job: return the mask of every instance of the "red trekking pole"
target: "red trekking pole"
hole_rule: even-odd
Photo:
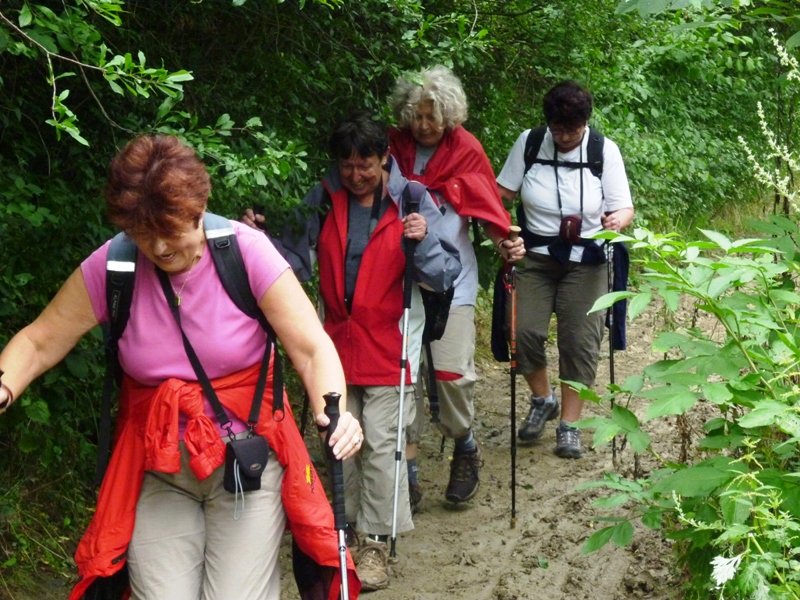
[[[332,392],[323,395],[325,402],[324,412],[329,419],[329,423],[325,441],[326,452],[328,456],[332,491],[332,499],[334,515],[334,526],[338,534],[338,548],[341,583],[341,600],[349,599],[347,560],[345,494],[343,470],[341,459],[336,459],[329,443],[331,435],[337,426],[339,417],[339,404],[340,394]]]

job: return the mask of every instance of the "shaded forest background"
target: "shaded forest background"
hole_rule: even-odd
[[[594,92],[596,110],[591,122],[621,146],[637,206],[637,223],[661,231],[691,231],[702,225],[738,234],[744,226],[743,216],[783,210],[783,201],[758,188],[737,137],[741,135],[767,164],[757,102],[780,140],[792,149],[798,109],[797,93],[786,83],[769,30],[793,52],[800,23],[793,4],[778,1],[642,0],[475,1],[447,0],[202,0],[193,2],[68,0],[48,2],[1,1],[0,6],[0,347],[18,329],[35,317],[78,262],[113,233],[104,217],[101,192],[108,162],[115,150],[137,132],[161,131],[179,134],[196,148],[213,172],[212,210],[233,217],[252,204],[264,205],[270,222],[278,223],[326,169],[325,140],[335,120],[355,109],[368,109],[390,120],[386,99],[398,74],[439,63],[451,66],[462,79],[471,104],[467,127],[481,140],[497,171],[520,131],[540,123],[541,96],[552,84],[567,77],[582,81]],[[0,422],[0,567],[0,583],[0,588],[23,586],[42,569],[70,577],[72,547],[91,510],[97,410],[102,380],[102,339],[97,330],[30,390]]]

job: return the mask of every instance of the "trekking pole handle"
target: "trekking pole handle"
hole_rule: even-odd
[[[520,227],[515,225],[511,225],[509,228],[508,239],[511,241],[515,241],[519,236],[521,232],[521,228]]]
[[[411,263],[413,260],[414,251],[416,246],[416,241],[404,239],[406,267],[405,265],[403,292],[403,304],[404,308],[411,308],[412,287],[411,284],[412,279],[411,274]],[[420,203],[418,199],[409,197],[405,199],[405,207],[406,215],[419,212]]]
[[[330,392],[323,395],[325,402],[324,412],[329,421],[325,442],[330,465],[330,473],[332,490],[334,517],[334,525],[337,530],[345,531],[346,526],[345,499],[345,492],[344,479],[341,459],[335,459],[330,443],[330,437],[337,427],[339,418],[339,403],[341,395],[335,392]]]
[[[420,204],[419,198],[406,198],[405,201],[405,210],[406,214],[418,213]]]

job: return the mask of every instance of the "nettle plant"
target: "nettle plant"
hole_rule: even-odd
[[[583,550],[592,552],[611,541],[621,546],[631,543],[636,519],[648,527],[662,529],[667,537],[676,541],[676,551],[689,576],[688,589],[704,599],[712,589],[731,598],[800,598],[800,450],[800,301],[795,222],[779,216],[765,226],[774,238],[731,240],[717,232],[703,230],[704,241],[684,241],[674,234],[661,235],[637,228],[632,237],[609,235],[628,243],[642,268],[640,290],[605,295],[593,308],[601,311],[623,296],[629,300],[629,314],[633,319],[658,298],[670,312],[686,311],[688,299],[700,316],[713,319],[719,331],[712,340],[696,323],[659,334],[652,347],[666,356],[602,394],[582,387],[581,397],[609,409],[606,416],[585,419],[581,425],[594,429],[594,445],[601,445],[620,435],[635,453],[649,453],[657,466],[646,475],[631,479],[612,473],[583,487],[604,487],[614,492],[597,503],[602,509],[629,509],[626,515],[603,517],[609,524],[589,537]],[[646,429],[651,421],[676,418],[701,419],[703,436],[697,442],[697,456],[678,459],[659,456]]]
[[[704,240],[687,241],[674,234],[661,235],[639,228],[631,237],[608,233],[598,237],[628,242],[641,268],[641,284],[637,291],[608,294],[597,302],[592,310],[603,310],[622,297],[629,301],[629,317],[634,318],[657,299],[673,315],[692,313],[688,325],[680,326],[681,318],[670,319],[674,326],[658,335],[652,347],[665,357],[602,394],[581,387],[580,396],[606,410],[605,416],[583,420],[582,425],[593,429],[595,446],[619,438],[637,455],[636,472],[644,454],[655,467],[630,479],[614,472],[583,487],[603,487],[612,492],[598,501],[598,506],[615,514],[603,518],[608,524],[589,537],[583,549],[590,553],[611,541],[622,547],[632,541],[635,521],[662,531],[671,540],[687,576],[687,598],[800,599],[800,327],[800,253],[797,222],[788,216],[797,211],[795,186],[800,165],[797,156],[773,134],[759,105],[766,150],[756,155],[741,138],[757,180],[784,200],[786,214],[755,225],[763,239],[732,240],[717,232],[701,230]],[[647,430],[652,422],[666,419],[682,428],[682,452],[678,458],[659,455]],[[788,82],[800,82],[798,64],[772,35],[780,63],[788,70]],[[701,438],[691,441],[687,423],[701,422]],[[695,452],[685,450],[694,441]]]

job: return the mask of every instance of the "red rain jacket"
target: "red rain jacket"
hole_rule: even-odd
[[[330,190],[331,207],[317,241],[320,291],[325,307],[324,326],[340,355],[347,383],[352,385],[369,386],[398,385],[398,359],[401,355],[402,338],[399,323],[403,315],[403,279],[406,262],[402,243],[404,227],[396,204],[392,201],[378,222],[362,257],[350,312],[345,305],[345,256],[347,248],[348,214],[348,193],[346,189]],[[410,372],[406,369],[406,383],[411,384]]]
[[[405,177],[425,184],[434,196],[439,195],[449,202],[460,216],[478,218],[494,225],[507,235],[511,221],[497,190],[496,178],[490,163],[479,141],[462,126],[447,130],[425,168],[424,174],[413,174],[416,151],[416,143],[409,129],[390,128],[389,133],[391,152],[398,162],[400,170]]]

